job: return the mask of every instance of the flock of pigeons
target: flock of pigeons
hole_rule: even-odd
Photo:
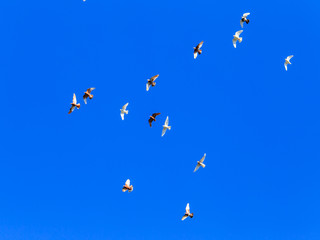
[[[80,103],[77,103],[76,95],[73,93],[73,99],[70,110],[69,110],[68,114],[72,113],[76,109],[74,108],[80,109]],[[159,77],[159,74],[154,76],[147,80],[146,91],[149,91],[150,87],[156,86],[155,80]],[[242,42],[242,37],[239,36],[244,30],[240,30],[235,33],[233,40],[233,45],[235,49],[237,41],[240,43]],[[84,92],[83,99],[86,105],[87,103],[87,98],[92,99],[93,95],[90,93],[96,88],[89,88]],[[202,52],[201,48],[204,42],[202,40],[194,49],[194,59],[196,59]],[[130,184],[130,179],[127,179],[122,189],[122,192],[127,192],[125,191],[132,192],[134,187]],[[190,207],[188,202],[185,209],[185,213],[182,218],[183,221],[188,217],[193,218],[194,213],[190,213]],[[167,130],[171,130],[171,126],[169,126],[169,117],[167,116],[166,120],[163,126],[162,135],[160,136],[164,136]],[[120,115],[122,120],[124,120],[124,116],[130,112],[126,109],[129,103],[126,103],[120,110]],[[198,161],[194,171],[195,172],[201,167],[205,167],[204,161],[206,157],[205,153],[204,156]],[[247,24],[250,22],[247,18],[251,13],[246,13],[241,17],[240,24],[243,29],[243,23],[246,22]],[[148,122],[151,128],[152,124],[155,120],[156,122],[156,117],[162,113],[153,113],[149,118]],[[287,64],[291,64],[290,60],[293,56],[292,54],[285,59],[284,67],[287,72]]]

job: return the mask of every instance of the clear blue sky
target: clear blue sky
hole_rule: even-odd
[[[2,85],[0,160],[0,239],[8,240],[130,240],[134,239],[261,240],[320,240],[320,174],[320,112],[319,43],[320,35],[319,20],[320,2],[291,0],[275,1],[173,1],[169,0],[153,1],[74,0],[34,1],[11,0],[1,2],[0,11],[1,38],[0,77]],[[243,41],[235,50],[232,45],[232,35],[241,28],[239,22],[241,15],[250,11],[250,23],[244,26]],[[95,86],[94,97],[86,106],[81,98],[85,89]],[[146,79],[160,73],[155,89],[145,92]],[[73,93],[77,95],[81,108],[68,115]],[[193,173],[196,162],[207,152],[206,168]],[[161,128],[166,116],[170,117],[171,130],[161,139]],[[132,193],[122,193],[121,188],[128,177],[135,188]],[[188,202],[195,217],[182,222],[181,218]],[[148,127],[148,116],[155,112],[162,112],[153,128]],[[203,40],[203,54],[193,60],[193,47]],[[122,122],[119,109],[128,102],[129,115]],[[286,56],[294,54],[286,73],[283,65]]]

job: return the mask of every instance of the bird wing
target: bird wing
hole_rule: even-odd
[[[235,34],[238,38],[240,35],[243,31],[244,30],[240,30],[235,33]]]
[[[181,221],[182,220],[183,221],[184,220],[189,216],[186,214],[182,217]]]
[[[159,76],[159,75],[160,74],[156,75],[150,78],[151,81],[155,81]]]
[[[88,96],[87,94],[84,94],[83,99],[85,103],[86,104],[87,104],[87,100]]]
[[[233,40],[233,44],[234,48],[236,48],[236,44],[237,40],[235,37]]]
[[[201,48],[204,42],[205,41],[201,41],[197,46],[196,48],[199,49]]]
[[[88,88],[87,91],[88,93],[92,93],[90,92],[96,88]]]
[[[120,113],[122,120],[124,120],[124,113],[122,112]]]
[[[146,91],[149,91],[151,84],[148,82],[146,85]]]
[[[130,186],[130,179],[127,179],[125,183],[125,185]]]
[[[200,165],[201,164],[197,164],[194,170],[195,173],[198,169],[199,169]]]
[[[288,63],[286,62],[285,61],[284,66],[287,72],[287,67]]]
[[[240,23],[240,24],[243,29],[243,22],[241,18]]]
[[[162,135],[160,136],[164,136],[164,134],[165,134],[167,129],[164,127],[162,131]]]
[[[162,113],[153,113],[152,115],[154,118]]]
[[[203,157],[202,157],[200,161],[201,163],[205,160],[206,154],[206,152]]]
[[[198,53],[195,49],[194,51],[194,59],[196,59],[198,55]]]
[[[126,110],[127,107],[129,103],[126,103],[122,108],[122,110]]]
[[[153,119],[149,118],[148,122],[149,122],[150,127],[152,127],[152,123]]]
[[[287,60],[290,61],[290,59],[295,55],[291,55],[287,57]]]
[[[73,97],[73,103],[76,104],[77,102],[76,96],[74,92]]]
[[[71,106],[71,107],[68,113],[69,114],[74,111],[75,107],[76,106]]]
[[[187,203],[186,208],[186,213],[189,214],[190,214],[190,210],[189,203]]]
[[[243,16],[245,18],[251,14],[249,13],[244,13]]]
[[[169,122],[169,117],[167,116],[165,123],[166,126],[168,126]]]

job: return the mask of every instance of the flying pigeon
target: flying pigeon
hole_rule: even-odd
[[[74,111],[74,110],[76,106],[79,110],[80,106],[80,103],[77,104],[77,101],[76,96],[77,95],[73,94],[73,100],[71,104],[71,107],[68,113],[69,114]]]
[[[204,42],[203,40],[202,42],[201,42],[195,47],[194,48],[194,59],[196,59],[198,55],[199,53],[199,56],[202,52],[202,50],[200,49],[202,46]]]
[[[159,74],[154,76],[149,79],[148,80],[147,84],[146,85],[146,90],[149,91],[151,85],[153,87],[157,84],[154,82],[159,76]]]
[[[164,134],[165,134],[167,129],[171,130],[171,126],[168,126],[169,122],[169,120],[168,115],[166,119],[164,126],[163,124],[162,136],[164,136]]]
[[[244,13],[240,21],[240,24],[243,29],[243,23],[246,22],[247,24],[251,21],[248,19],[247,18],[248,15],[249,17],[250,13],[249,13]]]
[[[198,161],[196,166],[194,170],[195,173],[199,168],[201,165],[204,169],[205,165],[204,163],[203,165],[203,161],[204,161],[206,157],[206,152],[204,155],[200,160],[201,161]]]
[[[123,121],[124,119],[124,114],[128,114],[128,110],[126,110],[127,107],[129,103],[126,103],[122,108],[121,110],[120,108],[121,113],[120,114]]]
[[[186,211],[184,215],[181,220],[183,221],[184,220],[188,217],[193,218],[193,215],[195,214],[191,213],[190,214],[190,210],[189,203],[187,203],[186,207]]]
[[[294,56],[292,55],[288,56],[285,60],[284,67],[285,65],[286,72],[287,70],[287,65],[292,63],[290,61],[290,59]]]
[[[233,45],[235,49],[236,47],[236,43],[238,40],[240,44],[242,41],[242,37],[240,37],[240,34],[244,31],[242,30],[238,31],[234,34],[236,35],[233,35],[234,39],[233,37]]]
[[[150,117],[148,121],[151,128],[152,126],[152,122],[155,121],[156,121],[156,116],[160,115],[162,113],[153,113]]]
[[[134,191],[133,190],[133,186],[131,185],[130,184],[130,179],[127,179],[124,186],[123,185],[122,192],[126,192],[128,190],[130,192]]]
[[[86,105],[87,103],[87,99],[89,96],[89,99],[92,99],[93,98],[93,94],[92,96],[91,91],[92,91],[96,88],[89,88],[85,91],[87,92],[84,92],[83,99]]]

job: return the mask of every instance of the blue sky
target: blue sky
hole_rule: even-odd
[[[2,2],[0,9],[1,34],[0,77],[3,89],[0,119],[1,132],[0,191],[0,239],[57,240],[159,239],[270,240],[318,240],[320,236],[319,117],[319,69],[316,56],[320,53],[317,41],[320,37],[318,20],[320,1],[200,1],[128,1],[82,0],[31,1],[11,0]],[[239,22],[241,15],[250,11],[250,23],[244,26],[243,41],[235,50],[232,45],[232,35],[241,28]],[[94,98],[85,105],[80,97],[88,87],[95,87]],[[156,87],[145,92],[146,79],[160,73]],[[81,108],[68,115],[73,92],[77,95]],[[196,162],[207,152],[206,168],[193,173]],[[161,128],[166,116],[170,117],[171,130],[161,139]],[[121,188],[128,177],[135,188],[132,193],[122,193]],[[188,202],[195,217],[182,222],[181,218]],[[193,60],[193,47],[203,40],[203,54]],[[162,112],[152,129],[148,125],[148,116],[155,112]],[[129,115],[121,122],[119,109],[128,102]],[[295,55],[287,72],[283,69],[284,59],[291,54]]]

